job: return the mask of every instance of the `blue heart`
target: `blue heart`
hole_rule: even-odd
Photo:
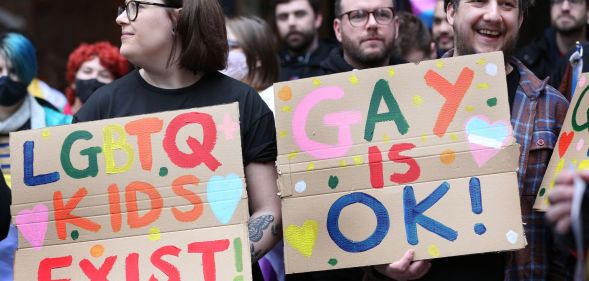
[[[242,179],[233,172],[225,177],[221,176],[213,176],[209,181],[207,185],[207,199],[215,216],[223,224],[227,224],[231,219],[242,197],[244,187]]]

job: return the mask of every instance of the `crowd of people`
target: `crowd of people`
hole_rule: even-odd
[[[8,133],[16,131],[59,125],[235,102],[239,103],[243,161],[250,211],[250,232],[262,233],[250,238],[254,280],[571,280],[575,257],[566,243],[570,230],[570,213],[574,174],[566,174],[559,177],[548,214],[533,210],[534,201],[554,148],[572,96],[572,84],[575,78],[569,57],[580,48],[586,47],[589,0],[550,0],[551,27],[528,46],[516,50],[520,30],[531,0],[438,0],[430,27],[413,14],[400,10],[395,0],[336,0],[332,25],[336,40],[321,41],[319,31],[324,21],[320,0],[273,0],[273,20],[265,21],[257,17],[226,18],[217,0],[152,0],[148,2],[129,0],[120,7],[116,21],[122,31],[120,49],[106,42],[83,43],[71,53],[67,65],[65,96],[38,80],[34,45],[23,35],[13,32],[0,35],[0,163],[4,177],[0,181],[0,280],[11,280],[17,233],[10,221],[10,163]],[[507,89],[514,136],[521,148],[518,176],[522,216],[528,244],[523,250],[416,261],[411,249],[397,262],[369,267],[285,275],[281,261],[280,234],[273,230],[281,228],[280,199],[277,195],[275,160],[277,156],[276,135],[273,112],[273,83],[335,73],[502,50],[505,56]],[[589,174],[578,175],[589,183]],[[584,62],[583,73],[589,68],[589,62]],[[270,224],[255,223],[262,220]]]

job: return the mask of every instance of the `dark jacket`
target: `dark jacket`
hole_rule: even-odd
[[[10,224],[11,218],[10,208],[11,202],[11,191],[7,185],[4,176],[0,176],[0,241],[4,239],[7,236]]]
[[[556,66],[564,57],[558,49],[556,42],[556,31],[552,26],[551,28],[546,29],[542,36],[538,37],[529,45],[518,51],[515,56],[540,79],[543,80],[551,74]]]
[[[354,70],[354,67],[347,63],[344,58],[343,53],[343,49],[340,47],[333,49],[327,58],[321,63],[321,67],[323,71],[323,74],[330,74],[337,73],[346,72]],[[389,65],[394,65],[406,63],[408,62],[393,55],[390,60]]]
[[[329,55],[331,50],[336,45],[328,42],[320,42],[318,47],[314,52],[299,56],[292,56],[285,50],[280,53],[280,60],[281,64],[280,75],[280,81],[286,81],[318,76],[323,74],[319,64]]]
[[[553,72],[551,73],[551,77],[549,81],[550,85],[559,90],[570,102],[572,99],[572,68],[569,59],[575,50],[572,50],[564,56],[565,59],[561,60],[557,65],[553,66]],[[586,52],[583,58],[583,66],[582,73],[589,72],[589,56]],[[582,46],[585,52],[589,51],[589,43],[583,43]]]

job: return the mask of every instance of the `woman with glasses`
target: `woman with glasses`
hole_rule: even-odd
[[[82,122],[103,119],[239,102],[241,142],[251,217],[249,227],[252,260],[253,264],[278,241],[281,235],[273,231],[281,228],[280,199],[277,195],[275,160],[277,155],[274,121],[272,113],[254,89],[219,72],[225,68],[228,50],[225,22],[222,8],[217,0],[151,0],[150,2],[128,1],[120,9],[116,22],[121,28],[121,54],[138,68],[120,79],[100,88],[88,100],[74,118],[75,122]],[[261,280],[258,267],[254,266],[254,280]]]

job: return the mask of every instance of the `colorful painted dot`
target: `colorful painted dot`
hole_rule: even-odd
[[[489,107],[493,107],[497,105],[497,98],[493,97],[495,98],[491,98],[487,100],[487,104]]]
[[[426,134],[422,134],[421,136],[421,140],[422,142],[426,142],[427,140],[427,135]]]
[[[282,138],[286,137],[288,134],[286,130],[283,130],[279,132],[279,137]]]
[[[293,151],[295,152],[292,152],[288,154],[288,158],[289,160],[293,160],[297,157],[299,152],[297,151]]]
[[[442,69],[444,66],[444,62],[440,61],[436,62],[436,67],[440,69]]]
[[[292,110],[293,109],[289,106],[284,106],[280,109],[284,112],[291,112]]]
[[[388,72],[390,77],[394,77],[396,72],[395,72],[394,68],[390,68]]]
[[[454,162],[456,158],[455,153],[453,150],[449,149],[445,150],[444,150],[440,156],[440,160],[443,164],[447,165],[451,165]]]
[[[485,233],[487,229],[486,229],[485,225],[481,223],[476,223],[478,224],[475,224],[474,228],[474,232],[479,235],[481,235]]]
[[[90,252],[91,256],[95,258],[101,257],[104,253],[104,247],[102,245],[98,244],[99,245],[93,245],[95,246],[91,247]]]
[[[468,105],[469,106],[465,106],[465,110],[470,113],[471,113],[475,110],[474,106]]]
[[[314,170],[315,166],[316,165],[312,162],[310,163],[309,163],[306,170],[309,171],[310,171]]]
[[[317,87],[321,85],[321,80],[316,78],[312,80],[313,87],[314,86],[316,86]]]
[[[51,135],[50,131],[48,129],[44,129],[41,134],[43,139],[48,139]]]
[[[359,81],[356,75],[352,75],[349,79],[349,82],[353,85],[359,84],[358,83]]]
[[[541,188],[539,192],[540,197],[543,197],[546,191],[546,189],[545,188]]]
[[[456,133],[451,133],[450,136],[451,140],[454,141],[458,141],[458,135],[457,137]]]
[[[383,137],[383,141],[387,142],[390,140],[390,136],[389,138],[388,134],[384,134]]]
[[[329,258],[328,264],[332,266],[333,266],[337,265],[338,261],[336,260],[338,259],[332,258],[330,260]]]
[[[489,88],[489,84],[487,83],[478,83],[477,86],[478,89],[481,90],[488,90]]]
[[[79,238],[79,234],[78,230],[73,230],[71,233],[71,237],[73,240],[77,240]]]
[[[582,171],[585,170],[589,170],[589,160],[582,160],[579,165],[578,168],[578,170]]]
[[[492,76],[496,76],[498,68],[496,64],[490,63],[486,65],[485,70],[488,75]]]
[[[244,277],[241,275],[234,277],[233,281],[244,281]]]
[[[167,167],[161,167],[159,171],[159,175],[160,177],[164,177],[168,175],[168,171],[169,172]]]
[[[295,184],[295,191],[299,193],[302,193],[306,191],[307,186],[305,181],[300,181]]]
[[[436,258],[440,256],[440,251],[438,247],[438,246],[431,244],[428,248],[428,252],[432,258],[433,257]]]
[[[423,100],[422,96],[418,95],[414,95],[416,96],[413,96],[413,104],[416,106],[421,106],[423,104]]]
[[[506,237],[509,243],[513,244],[513,245],[517,243],[518,239],[518,235],[515,231],[511,230],[510,230],[506,233]]]
[[[340,161],[339,166],[342,167],[346,167],[347,165],[347,161],[343,159],[341,160]]]
[[[479,59],[476,63],[480,65],[483,65],[487,63],[486,60],[483,59]]]
[[[330,177],[328,181],[328,186],[332,189],[338,188],[337,187],[339,183],[339,178],[336,176],[330,176]]]
[[[364,162],[363,158],[361,157],[363,156],[354,156],[353,159],[354,164],[357,165],[362,165]]]
[[[148,233],[148,239],[152,241],[156,241],[160,240],[161,236],[160,229],[157,227],[151,227]]]
[[[283,101],[289,101],[292,97],[292,91],[290,87],[288,86],[283,86],[278,93],[278,97]]]

